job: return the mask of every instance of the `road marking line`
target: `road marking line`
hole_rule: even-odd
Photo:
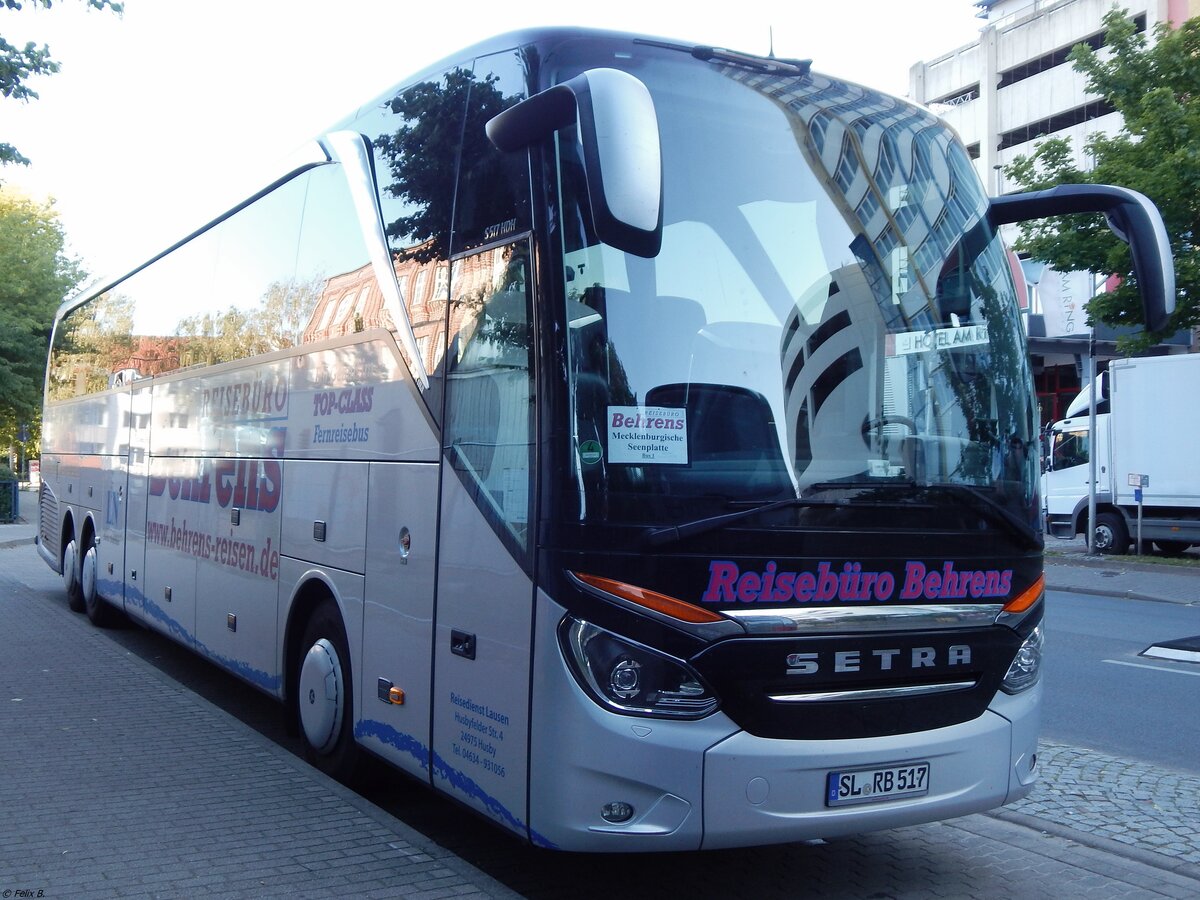
[[[1146,669],[1154,671],[1187,675],[1200,677],[1200,671],[1184,671],[1182,670],[1116,660],[1106,659],[1101,661],[1103,662],[1118,665]]]
[[[1200,662],[1200,651],[1179,649],[1155,645],[1139,654],[1146,657],[1189,662]]]

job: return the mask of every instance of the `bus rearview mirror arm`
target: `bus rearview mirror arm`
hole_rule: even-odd
[[[1007,195],[991,199],[988,218],[993,227],[1044,217],[1086,212],[1104,212],[1109,226],[1116,236],[1130,245],[1134,270],[1141,296],[1146,331],[1155,332],[1164,330],[1175,307],[1175,275],[1172,254],[1162,217],[1152,201],[1136,191],[1107,185],[1066,184],[1042,191]]]
[[[593,69],[520,102],[491,119],[485,129],[492,144],[505,153],[522,149],[564,128],[577,125],[596,236],[606,244],[648,259],[657,255],[662,245],[662,169],[660,140],[654,103],[645,85],[634,76],[616,69]]]

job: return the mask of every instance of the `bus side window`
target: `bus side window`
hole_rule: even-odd
[[[442,415],[441,384],[449,292],[450,238],[463,118],[472,86],[471,73],[458,66],[402,89],[379,103],[365,108],[350,129],[367,136],[373,151],[378,199],[400,293],[430,385],[425,394],[426,405],[436,421]],[[386,311],[382,324],[394,332],[399,328],[398,316]],[[414,365],[399,341],[400,352],[410,367]]]
[[[529,162],[526,152],[502,153],[488,140],[483,128],[490,118],[526,97],[525,72],[521,57],[514,50],[478,59],[470,72],[459,69],[451,73],[451,84],[469,86],[452,233],[447,333],[444,444],[447,460],[503,542],[518,560],[529,562],[534,420],[531,247],[526,234],[531,230]]]
[[[527,551],[533,430],[532,332],[530,325],[529,243],[520,241],[462,258],[461,274],[451,306],[445,433],[445,448],[451,465],[503,540]]]

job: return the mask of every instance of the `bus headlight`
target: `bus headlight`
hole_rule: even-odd
[[[708,715],[718,707],[718,701],[696,672],[684,662],[621,637],[584,621],[567,618],[560,632],[564,655],[577,679],[589,694],[603,705],[621,713],[645,716],[695,719]]]
[[[1033,686],[1039,680],[1043,646],[1042,624],[1038,624],[1025,640],[1018,651],[1001,684],[1001,689],[1007,693],[1014,694],[1022,692]]]

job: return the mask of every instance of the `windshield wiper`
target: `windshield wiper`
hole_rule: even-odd
[[[1004,526],[1026,549],[1041,549],[1043,545],[1041,534],[992,496],[979,488],[969,485],[954,483],[936,483],[922,486],[924,489],[951,493],[967,501],[968,505],[992,521]]]
[[[770,56],[766,57],[734,51],[728,49],[708,46],[697,46],[691,49],[692,56],[703,61],[715,61],[771,74],[780,74],[798,76],[806,76],[810,72],[812,60],[783,59]]]
[[[879,483],[855,481],[818,483],[810,486],[808,491],[821,492],[849,489],[855,490],[870,489],[945,492],[962,499],[973,509],[991,521],[1001,525],[1027,549],[1038,549],[1043,546],[1040,534],[993,497],[977,487],[953,483],[939,483],[919,486],[913,481]],[[643,535],[643,542],[652,548],[713,531],[758,514],[791,507],[838,507],[871,505],[876,506],[897,505],[874,498],[867,501],[842,498],[831,500],[814,499],[811,495],[804,497],[792,497],[768,502],[730,513],[706,517],[672,526],[657,528]]]
[[[844,504],[837,501],[814,500],[800,497],[790,497],[782,500],[771,501],[755,506],[729,513],[699,519],[677,525],[654,529],[643,536],[643,542],[652,547],[657,547],[680,540],[719,529],[727,525],[754,515],[788,507],[836,506]]]
[[[906,479],[897,481],[872,483],[851,481],[845,482],[828,482],[812,485],[810,490],[830,490],[842,487],[882,489],[903,489],[909,491],[938,491],[953,494],[962,499],[974,510],[990,520],[1001,525],[1027,549],[1040,549],[1043,545],[1040,533],[1017,516],[1007,507],[990,494],[976,486],[958,483],[944,482],[918,485],[915,480]]]
[[[704,45],[691,46],[649,39],[637,39],[634,43],[689,53],[697,59],[708,62],[713,61],[769,74],[802,77],[808,75],[811,69],[812,59],[789,59],[745,53],[724,48]]]

